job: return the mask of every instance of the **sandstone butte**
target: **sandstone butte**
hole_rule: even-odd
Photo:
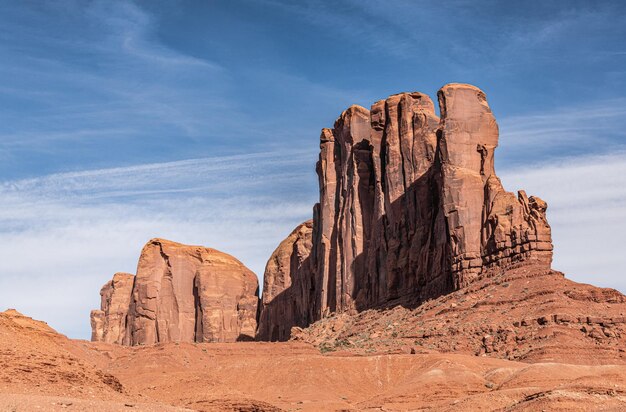
[[[170,342],[231,342],[254,339],[255,334],[258,299],[258,280],[255,274],[232,256],[209,248],[185,245],[161,239],[152,239],[144,246],[139,259],[136,276],[125,273],[118,273],[101,288],[101,309],[91,312],[92,340],[127,345],[151,344]]]
[[[357,313],[369,309],[399,305],[415,307],[426,301],[468,286],[478,279],[521,265],[549,268],[552,260],[551,230],[546,218],[547,203],[520,190],[516,195],[505,191],[494,170],[494,152],[498,144],[498,126],[482,91],[468,84],[447,84],[438,93],[441,118],[437,117],[433,103],[427,95],[420,93],[402,93],[374,103],[370,110],[354,105],[342,113],[331,129],[322,129],[317,173],[319,178],[320,200],[314,207],[313,220],[300,225],[276,250],[267,263],[257,337],[262,340],[288,340],[293,326],[303,327],[335,313]]]

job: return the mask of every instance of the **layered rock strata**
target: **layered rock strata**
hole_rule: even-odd
[[[365,309],[398,304],[413,305],[466,286],[488,272],[527,263],[550,266],[552,257],[551,233],[546,218],[546,202],[520,191],[517,196],[505,191],[494,170],[494,152],[498,142],[498,126],[482,91],[472,85],[448,84],[439,91],[440,120],[430,98],[422,93],[401,93],[375,103],[370,110],[354,105],[342,113],[332,129],[322,129],[320,141],[320,155],[317,167],[320,189],[320,202],[315,206],[308,271],[301,268],[289,274],[267,265],[265,285],[272,285],[272,290],[264,289],[263,307],[269,318],[261,322],[258,337],[275,338],[265,327],[282,323],[273,313],[289,318],[302,316],[291,315],[292,308],[308,308],[308,321],[314,321],[334,312],[357,312]],[[290,304],[273,298],[293,293],[289,290],[294,283],[311,286],[308,294],[299,294]],[[275,281],[289,277],[291,284]],[[289,247],[282,249],[281,254],[288,253]],[[286,338],[283,332],[276,339]]]
[[[116,277],[102,288],[102,310],[92,312],[92,340],[129,345],[151,344],[174,341],[181,342],[230,342],[255,339],[258,298],[258,278],[234,257],[210,248],[185,245],[161,239],[153,239],[144,246],[139,260],[136,277],[124,278],[124,287],[116,287]]]

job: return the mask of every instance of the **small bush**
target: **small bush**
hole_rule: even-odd
[[[327,342],[322,342],[324,343],[320,344],[319,349],[322,354],[335,351],[335,348]]]

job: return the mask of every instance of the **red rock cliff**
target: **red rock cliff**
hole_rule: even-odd
[[[268,265],[265,275],[262,312],[266,316],[259,325],[258,338],[280,340],[288,338],[287,326],[302,326],[334,312],[355,312],[370,308],[397,304],[414,305],[467,285],[487,272],[526,263],[550,266],[552,257],[551,233],[546,218],[546,202],[520,191],[517,196],[504,190],[494,171],[494,152],[498,142],[498,126],[482,91],[470,84],[448,84],[438,92],[441,119],[437,118],[431,98],[421,93],[401,93],[375,103],[370,110],[354,105],[342,113],[332,129],[322,129],[317,169],[320,186],[320,202],[314,208],[310,250],[301,244],[296,250],[297,239],[292,234],[275,253],[285,262],[293,261],[293,253],[310,256],[306,267]],[[308,293],[292,293],[292,284],[309,287]],[[276,334],[267,328],[284,330]],[[278,278],[291,280],[281,283]]]

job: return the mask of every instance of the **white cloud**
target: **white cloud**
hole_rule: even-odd
[[[590,103],[586,105],[541,113],[529,114],[504,118],[499,120],[501,132],[500,146],[502,150],[535,150],[540,147],[542,152],[558,147],[564,147],[572,151],[583,151],[591,152],[606,151],[608,146],[618,143],[623,144],[626,134],[626,99],[621,98]]]
[[[30,316],[45,320],[60,331],[74,337],[89,338],[89,310],[99,306],[99,288],[117,271],[134,272],[141,247],[149,238],[162,237],[185,243],[210,246],[234,255],[261,276],[267,258],[282,239],[299,223],[310,218],[316,195],[313,167],[315,154],[290,151],[237,156],[229,156],[71,173],[56,174],[33,179],[10,181],[0,184],[0,277],[0,301],[3,308],[14,307]]]
[[[500,175],[505,186],[509,190],[525,189],[529,195],[537,195],[548,202],[548,217],[552,228],[555,251],[553,268],[564,272],[568,278],[578,281],[606,287],[613,287],[626,293],[626,280],[623,271],[626,266],[626,255],[623,251],[623,235],[626,231],[626,151],[612,154],[575,157],[539,164],[532,164],[502,171]]]

